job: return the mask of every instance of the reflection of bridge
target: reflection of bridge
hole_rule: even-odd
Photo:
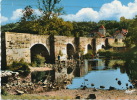
[[[45,56],[47,61],[56,60],[54,59],[58,56],[56,55],[62,54],[61,59],[65,59],[69,56],[72,55],[75,57],[77,57],[80,52],[82,52],[85,54],[87,53],[89,49],[91,49],[95,52],[96,52],[103,47],[109,44],[111,45],[112,44],[115,42],[115,39],[111,38],[96,38],[96,39],[89,37],[79,37],[79,38],[63,36],[57,36],[51,37],[47,35],[37,35],[24,33],[20,33],[6,32],[5,35],[5,40],[2,41],[5,41],[5,46],[3,49],[2,47],[3,57],[6,56],[6,58],[5,59],[8,64],[13,62],[13,61],[22,59],[22,57],[25,61],[30,63],[33,59],[34,55],[39,54],[40,54],[43,56]],[[120,41],[122,42],[121,39]],[[3,47],[3,45],[1,46]]]

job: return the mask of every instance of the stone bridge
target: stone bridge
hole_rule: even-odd
[[[14,61],[19,61],[17,60],[24,59],[25,62],[31,63],[33,60],[35,55],[38,54],[44,56],[47,62],[52,61],[54,62],[57,58],[58,55],[61,55],[61,59],[64,60],[72,56],[76,58],[82,54],[85,54],[89,51],[87,50],[91,50],[95,53],[100,49],[105,46],[109,44],[113,44],[115,41],[115,39],[111,38],[99,38],[83,37],[76,38],[74,37],[60,36],[56,36],[52,37],[48,35],[39,35],[24,33],[18,33],[10,32],[6,32],[3,40],[4,42],[2,49],[3,54],[2,57],[4,61],[5,59],[6,64],[10,64]],[[121,39],[120,41],[122,42]]]

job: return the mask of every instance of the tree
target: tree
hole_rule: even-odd
[[[21,21],[31,21],[35,19],[35,15],[33,15],[34,11],[30,5],[28,7],[27,5],[24,9],[23,11],[22,9],[23,17],[21,17]]]
[[[120,25],[119,29],[121,30],[122,29],[128,29],[130,25],[131,20],[129,19],[124,18],[126,17],[121,17],[120,20],[119,24],[120,23],[119,27]]]
[[[134,19],[131,21],[130,20],[130,25],[128,29],[129,31],[125,40],[126,46],[129,47],[137,46],[137,14]]]
[[[61,14],[62,12],[63,14],[63,7],[57,7],[57,4],[59,4],[61,0],[38,0],[38,6],[39,10],[43,12],[44,16],[45,16],[45,15],[49,18],[54,15],[56,14],[57,16]]]
[[[11,24],[2,25],[1,27],[1,31],[2,33],[6,32],[10,31],[8,32],[17,31],[15,29],[18,27],[19,23],[9,23]]]

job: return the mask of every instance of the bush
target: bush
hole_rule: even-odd
[[[14,71],[18,71],[16,72],[23,71],[24,73],[24,75],[29,75],[27,74],[31,72],[30,71],[29,64],[25,62],[23,61],[25,60],[21,60],[19,61],[15,61],[9,66],[8,67],[9,70]]]
[[[93,51],[91,50],[89,50],[87,54],[84,55],[84,59],[92,59],[93,57]]]
[[[46,60],[45,59],[45,58],[40,55],[36,55],[34,58],[34,62],[33,63],[32,62],[33,66],[37,66],[38,67],[43,66]]]
[[[92,55],[89,53],[88,53],[84,55],[84,59],[92,59]]]
[[[8,94],[8,93],[5,89],[1,89],[1,94],[5,96],[9,95]]]

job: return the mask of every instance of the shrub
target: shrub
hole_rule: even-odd
[[[84,55],[84,59],[92,59],[93,57],[93,51],[91,50],[89,50],[87,54]]]
[[[32,66],[37,66],[38,67],[43,66],[46,60],[45,59],[45,58],[40,55],[36,55],[34,58],[34,62],[33,63],[34,65]]]
[[[23,71],[23,72],[25,76],[29,74],[27,73],[31,73],[30,72],[29,64],[25,62],[23,61],[25,60],[21,60],[19,61],[15,61],[9,66],[8,67],[9,70],[15,71],[19,72],[17,71]]]
[[[8,94],[8,93],[5,89],[1,89],[1,94],[5,96],[9,95]]]

